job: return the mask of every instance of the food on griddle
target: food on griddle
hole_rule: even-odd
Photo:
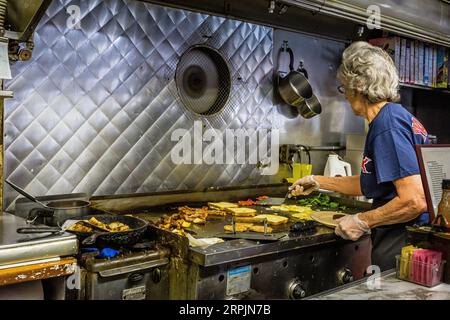
[[[222,217],[226,216],[226,212],[225,211],[217,210],[212,210],[205,206],[201,208],[194,208],[186,206],[182,206],[184,207],[179,207],[178,210],[180,215],[184,220],[198,224],[204,224],[206,220],[209,217]]]
[[[266,196],[262,195],[264,196],[260,196],[256,198],[258,201],[265,200],[271,198],[268,196]]]
[[[267,223],[271,225],[279,225],[287,223],[289,219],[286,217],[270,214],[260,214],[262,215],[258,215],[254,218],[260,219],[264,221],[264,219],[267,219]]]
[[[313,211],[309,212],[301,213],[296,213],[292,214],[292,218],[293,217],[297,219],[306,220],[314,220],[311,217],[311,213],[313,213]]]
[[[205,223],[202,221],[206,221],[206,219],[208,215],[208,209],[207,207],[197,208],[192,208],[187,206],[183,206],[178,208],[180,218],[184,219],[186,221],[196,223]]]
[[[235,223],[235,231],[238,232],[245,232],[250,229],[249,228],[253,226],[253,224],[249,223]],[[225,225],[224,228],[225,231],[228,232],[233,232],[233,226],[231,225]]]
[[[208,206],[212,209],[225,210],[223,209],[232,208],[237,208],[238,206],[237,204],[228,202],[208,202]]]
[[[201,208],[194,208],[187,206],[183,206],[178,208],[178,213],[170,215],[163,215],[157,223],[156,221],[156,226],[162,229],[184,236],[185,234],[184,229],[191,227],[192,223],[198,225],[202,225],[206,224],[207,216],[220,216],[224,217],[226,214],[226,212],[218,210],[211,210],[205,206]]]
[[[249,231],[261,233],[264,233],[265,231],[265,227],[263,226],[251,226],[250,228],[249,226]],[[266,227],[266,233],[272,233],[273,231],[274,230],[270,227]]]
[[[94,217],[91,217],[87,222],[98,227],[99,228],[104,229],[102,230],[108,231],[108,229],[106,225],[106,224],[103,223]]]
[[[256,215],[257,211],[254,209],[242,207],[238,208],[228,208],[226,209],[227,211],[235,216],[243,216],[252,217]]]
[[[208,215],[207,214],[208,218],[210,216],[215,216],[222,217],[226,216],[226,212],[221,210],[212,210],[210,209],[207,211]]]
[[[94,217],[92,217],[88,220],[82,220],[86,223],[90,223],[88,224],[94,225],[103,230],[109,232],[119,232],[126,231],[130,230],[129,226],[123,223],[119,222],[114,222],[107,224],[103,223]],[[89,233],[93,233],[94,229],[93,228],[77,222],[67,229],[70,231]]]
[[[291,205],[281,205],[277,206],[271,206],[270,209],[272,210],[288,212],[305,213],[311,213],[314,211],[310,208],[312,207],[305,206]]]
[[[75,223],[66,230],[77,232],[90,233],[94,232],[92,228],[79,223]]]
[[[186,221],[182,221],[181,225],[183,229],[184,228],[188,228],[191,227],[191,223],[190,223]]]
[[[160,220],[159,221],[155,223],[157,227],[177,234],[183,236],[185,235],[184,228],[189,228],[192,224],[182,219],[180,214],[172,214],[171,216],[165,215],[161,216]]]
[[[127,231],[130,229],[129,226],[123,223],[119,222],[113,222],[111,223],[106,225],[108,230],[109,229],[112,232],[120,232]]]
[[[173,229],[172,232],[173,233],[177,234],[181,236],[185,236],[185,231],[182,229]]]
[[[258,218],[258,216],[250,217],[240,217],[239,216],[235,217],[235,219],[236,222],[247,223],[256,223],[263,222],[264,220],[264,218]]]
[[[241,206],[249,206],[256,205],[257,203],[251,199],[247,199],[249,200],[238,201],[238,204]]]
[[[316,207],[327,208],[342,210],[346,210],[346,206],[340,205],[339,203],[331,201],[331,199],[328,195],[320,194],[319,195],[302,199],[299,199],[297,202],[302,205],[307,205]]]
[[[193,221],[194,224],[205,224],[206,222],[206,220],[201,218],[195,218]]]
[[[89,223],[94,225],[106,231],[111,232],[118,232],[127,231],[130,229],[129,226],[123,223],[119,222],[118,221],[107,224],[103,223],[94,217],[91,217],[88,221]]]

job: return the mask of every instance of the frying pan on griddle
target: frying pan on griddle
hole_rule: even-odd
[[[101,232],[96,231],[93,233],[74,231],[67,229],[66,231],[76,235],[80,240],[83,245],[93,245],[94,243],[100,245],[115,245],[117,246],[132,245],[138,242],[143,238],[148,226],[148,222],[142,219],[132,216],[103,214],[101,215],[89,215],[73,218],[73,220],[88,220],[93,217],[103,223],[108,224],[115,222],[119,222],[129,226],[130,229],[126,231],[114,232]],[[16,229],[18,233],[55,233],[64,231],[60,228],[50,227],[28,227]]]

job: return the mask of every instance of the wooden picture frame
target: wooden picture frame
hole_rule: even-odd
[[[418,160],[421,177],[427,203],[428,211],[430,215],[430,222],[432,223],[435,219],[437,213],[435,212],[433,202],[431,191],[431,187],[428,182],[427,176],[427,172],[425,168],[423,154],[423,149],[432,148],[449,148],[450,153],[450,144],[428,144],[426,145],[416,145],[416,152]]]

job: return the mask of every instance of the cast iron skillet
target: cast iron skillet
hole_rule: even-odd
[[[117,246],[132,245],[138,242],[143,238],[148,226],[148,222],[142,219],[135,217],[123,215],[115,215],[103,214],[101,215],[86,215],[73,218],[75,220],[88,220],[93,217],[94,217],[101,222],[107,224],[114,222],[120,222],[129,226],[131,230],[118,232],[101,232],[95,231],[93,234],[91,233],[82,232],[67,230],[66,231],[77,235],[83,245],[90,245],[94,244],[103,245],[115,245]],[[42,233],[49,232],[53,233],[58,232],[62,232],[62,228],[48,227],[27,227],[17,229],[17,233]]]

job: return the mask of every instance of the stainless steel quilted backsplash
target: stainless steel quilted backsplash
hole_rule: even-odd
[[[136,1],[108,0],[54,0],[37,29],[33,59],[28,62],[17,62],[12,67],[13,79],[7,83],[7,88],[14,91],[15,98],[6,102],[5,137],[5,177],[36,195],[84,192],[93,195],[128,193],[173,189],[197,189],[211,186],[265,182],[270,177],[260,175],[254,165],[173,165],[169,154],[175,142],[170,141],[171,132],[178,127],[192,130],[195,117],[184,108],[174,94],[172,74],[173,64],[183,51],[207,30],[215,46],[225,54],[242,81],[235,86],[233,100],[220,115],[204,120],[204,126],[217,128],[222,131],[226,128],[270,128],[276,126],[276,113],[272,101],[272,62],[273,31],[269,28],[208,15],[167,8]],[[67,28],[67,7],[78,4],[82,17],[80,30]],[[9,206],[18,195],[6,185],[5,202]]]

